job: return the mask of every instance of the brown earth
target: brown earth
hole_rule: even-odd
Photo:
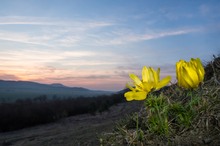
[[[80,145],[93,146],[100,145],[99,142],[99,138],[98,138],[101,133],[107,132],[111,132],[114,127],[116,122],[124,117],[128,114],[131,114],[132,112],[139,111],[143,102],[125,102],[127,103],[122,103],[112,107],[107,111],[100,114],[93,115],[87,114],[69,117],[58,121],[54,123],[27,128],[21,130],[15,131],[10,132],[0,133],[0,146],[82,146]]]

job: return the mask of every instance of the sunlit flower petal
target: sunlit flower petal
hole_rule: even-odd
[[[132,80],[133,80],[136,85],[141,85],[142,82],[141,81],[135,74],[131,74],[129,75]]]
[[[146,66],[144,66],[142,70],[142,78],[143,82],[149,82],[150,76],[148,70]]]
[[[157,71],[158,81],[160,80],[160,69],[159,67]]]
[[[154,87],[154,82],[143,82],[143,90],[147,92],[150,92]]]
[[[191,58],[190,62],[187,62],[183,60],[180,60],[180,61],[176,63],[176,76],[178,81],[178,85],[184,88],[190,89],[188,88],[194,88],[198,87],[199,84],[203,81],[205,72],[201,62],[199,58],[196,59],[192,58]]]
[[[200,59],[198,57],[196,60],[198,67],[198,72],[199,80],[202,81],[203,81],[204,77],[205,71],[203,67]]]
[[[134,93],[136,92],[133,91],[129,91],[125,93],[124,96],[125,97],[127,101],[131,101],[134,100],[133,96],[134,98]]]
[[[137,92],[129,91],[125,93],[124,96],[125,96],[127,101],[136,100],[144,100],[146,98],[147,94],[148,93],[143,91],[141,92]]]
[[[154,73],[152,68],[150,66],[148,69],[149,74],[150,78],[149,76],[149,82],[154,82]]]
[[[182,73],[184,79],[186,82],[188,86],[187,88],[194,88],[199,84],[198,77],[196,71],[191,68],[187,67],[183,67],[183,73],[182,71],[183,75]]]
[[[131,91],[126,92],[124,95],[125,96],[127,101],[136,100],[144,100],[149,92],[153,90],[157,90],[165,86],[170,82],[171,78],[170,76],[167,77],[160,81],[160,75],[159,77],[160,72],[160,68],[156,71],[152,68],[151,67],[147,68],[145,65],[142,70],[142,80],[141,80],[134,74],[129,74],[130,77],[133,81],[133,87],[128,84],[126,85]]]
[[[157,90],[158,90],[163,87],[167,85],[170,81],[171,80],[171,76],[168,76],[164,78],[157,84],[156,89]]]
[[[157,84],[159,79],[157,78],[159,78],[157,72],[152,68],[150,68],[150,70],[153,76],[153,80],[155,84]]]

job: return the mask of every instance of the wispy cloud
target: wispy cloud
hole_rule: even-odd
[[[141,34],[137,34],[137,33],[130,29],[126,29],[126,27],[120,26],[121,22],[117,22],[94,20],[78,20],[74,21],[66,20],[61,20],[33,17],[0,17],[0,25],[41,25],[33,28],[30,34],[30,30],[18,31],[2,30],[0,28],[0,40],[4,40],[17,42],[37,45],[41,45],[51,47],[73,47],[85,45],[96,46],[114,45],[118,45],[137,42],[155,39],[171,36],[181,35],[195,32],[200,30],[197,28],[183,28],[171,30],[153,30],[150,32],[145,32]],[[117,29],[113,27],[114,28],[108,29],[104,27],[115,26],[117,25]]]
[[[15,16],[7,16],[3,17],[0,17],[0,25],[20,25],[18,24],[23,25],[55,25],[55,23],[50,22],[46,19],[48,18],[38,17],[31,17]]]
[[[78,26],[90,28],[101,27],[110,26],[115,24],[113,22],[101,21],[89,19],[87,20],[74,20],[76,21],[70,20],[57,18],[41,17],[34,17],[16,16],[7,16],[3,17],[0,17],[0,25],[32,25],[55,26]]]
[[[0,40],[10,41],[15,42],[29,44],[43,46],[53,47],[54,45],[48,42],[53,41],[53,39],[58,35],[52,35],[42,34],[42,36],[40,35],[31,35],[27,33],[21,32],[16,32],[4,31],[0,31]],[[59,40],[57,43],[58,44]]]
[[[85,34],[88,34],[90,31],[105,27],[111,26],[115,24],[114,23],[105,21],[95,20],[90,19],[84,20],[70,20],[54,19],[43,17],[27,17],[13,16],[11,17],[0,17],[0,40],[4,40],[17,42],[30,44],[50,46],[58,46],[69,47],[74,46],[80,42],[85,38]],[[1,30],[1,26],[8,26],[8,30]],[[32,26],[24,29],[23,25],[29,25]],[[18,29],[14,31],[10,30],[10,26],[12,28],[18,28]]]
[[[167,29],[161,29],[159,30],[155,28],[153,29],[147,28],[151,31],[143,31],[143,33],[137,33],[136,30],[130,29],[128,25],[120,25],[124,22],[113,20],[106,21],[100,20],[94,20],[90,19],[84,20],[70,20],[54,19],[43,17],[25,17],[16,16],[12,17],[0,17],[0,40],[12,41],[15,42],[34,45],[38,46],[42,46],[56,48],[74,48],[72,49],[82,48],[82,46],[86,46],[101,47],[105,46],[107,47],[111,46],[126,45],[130,43],[135,43],[162,38],[187,34],[194,33],[202,30],[202,27],[194,27]],[[12,31],[9,29],[5,30],[1,30],[1,25],[16,25],[18,28],[23,25],[38,25],[31,30],[27,29],[19,31]]]
[[[181,35],[197,32],[201,30],[200,28],[192,28],[190,29],[186,28],[188,29],[184,29],[168,30],[170,31],[164,30],[155,32],[151,32],[143,34],[129,33],[125,32],[124,34],[123,32],[121,33],[117,36],[113,37],[113,39],[108,37],[109,38],[100,39],[102,38],[97,39],[96,44],[101,45],[119,45],[124,44],[137,42],[151,40],[160,38],[165,37]]]
[[[115,54],[110,54],[110,53],[105,55],[101,53],[93,51],[77,51],[71,50],[73,51],[53,50],[49,50],[51,49],[45,50],[38,50],[37,48],[33,49],[33,48],[29,50],[11,50],[0,52],[1,57],[0,59],[3,64],[10,62],[18,63],[26,65],[30,64],[30,66],[34,64],[40,64],[54,62],[54,63],[62,61],[63,64],[66,65],[70,64],[73,65],[83,65],[88,64],[86,65],[92,64],[90,65],[101,64],[105,64],[105,62],[100,62],[99,59],[100,57],[107,56],[112,56]],[[88,57],[93,59],[90,61],[88,61]],[[107,61],[106,64],[109,64]]]

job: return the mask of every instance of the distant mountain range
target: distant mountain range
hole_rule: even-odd
[[[49,98],[53,98],[57,97],[62,98],[66,98],[70,97],[74,98],[79,97],[92,97],[102,95],[109,95],[114,93],[115,92],[108,91],[94,90],[90,90],[85,88],[79,87],[68,87],[63,85],[59,83],[51,84],[43,84],[35,82],[23,81],[12,81],[0,80],[0,102],[5,101],[14,101],[17,99],[33,98],[46,95]]]

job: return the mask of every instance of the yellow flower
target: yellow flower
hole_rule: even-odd
[[[201,83],[203,81],[205,72],[200,59],[198,57],[197,59],[191,58],[190,62],[187,62],[183,60],[180,60],[180,61],[176,63],[176,74],[178,82],[178,85],[185,88],[189,89],[190,88],[194,88],[198,87],[199,83]]]
[[[127,86],[131,91],[126,92],[124,95],[125,96],[127,101],[136,100],[144,100],[147,96],[148,93],[152,90],[157,90],[165,86],[170,82],[171,78],[172,77],[168,76],[160,81],[160,69],[159,67],[157,71],[150,67],[148,69],[145,65],[142,70],[142,80],[139,79],[135,74],[131,74],[129,75],[130,77],[133,81],[134,87],[131,86],[127,84]]]

